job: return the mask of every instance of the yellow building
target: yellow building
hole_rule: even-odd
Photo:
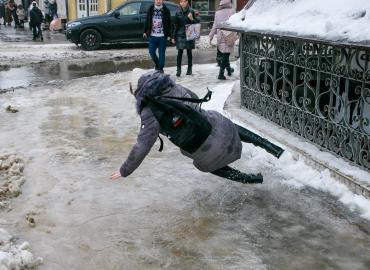
[[[65,8],[67,16],[67,20],[73,20],[78,18],[90,16],[102,14],[110,10],[115,8],[123,3],[128,0],[56,0],[59,1],[65,1]],[[193,8],[199,11],[203,14],[213,13],[217,8],[220,0],[189,0],[189,2]],[[179,3],[179,0],[167,0],[175,3]],[[247,0],[236,0],[239,1],[249,1]],[[233,1],[234,3],[237,1]]]
[[[125,2],[127,0],[66,0],[67,6],[66,4],[67,14],[67,20],[73,20],[78,18],[96,15],[102,14],[112,9]]]

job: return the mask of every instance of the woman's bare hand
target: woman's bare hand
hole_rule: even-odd
[[[121,176],[120,171],[115,171],[110,177],[111,180],[116,180],[120,178]]]

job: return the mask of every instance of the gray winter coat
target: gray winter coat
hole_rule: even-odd
[[[160,95],[182,97],[188,97],[197,98],[195,94],[186,88],[176,84],[171,80],[169,76],[158,72],[149,72],[140,77],[137,90],[135,91],[136,107],[141,119],[141,128],[136,143],[131,150],[127,159],[120,168],[120,172],[123,177],[130,175],[141,163],[149,152],[157,139],[159,134],[163,134],[158,121],[153,114],[149,106],[145,106],[142,99],[146,96],[156,96]],[[181,149],[182,154],[192,159],[195,167],[204,172],[211,172],[223,167],[239,159],[241,155],[242,145],[237,130],[231,121],[215,111],[208,111],[202,110],[202,112],[208,119],[212,126],[212,132],[203,144],[192,154],[186,152]],[[195,107],[198,105],[190,104]]]

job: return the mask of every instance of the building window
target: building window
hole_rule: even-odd
[[[80,0],[78,1],[79,5],[79,10],[81,11],[85,11],[86,9],[86,4],[85,0]]]
[[[98,10],[98,0],[90,0],[90,11],[95,12],[99,11]]]

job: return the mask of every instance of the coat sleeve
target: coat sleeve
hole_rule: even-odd
[[[195,12],[196,11],[192,10],[191,11],[193,17],[193,21],[191,23],[193,24],[200,23],[200,21],[199,17],[196,17]]]
[[[209,34],[209,39],[212,40],[215,34],[216,34],[218,21],[218,14],[216,11],[215,16],[212,28]]]
[[[127,159],[122,165],[120,169],[121,176],[126,177],[130,175],[134,171],[137,169],[151,149],[158,137],[160,129],[159,123],[154,116],[149,107],[145,107],[142,111],[140,115],[141,119],[141,128],[137,138],[137,142],[136,143],[131,150]]]
[[[166,18],[168,30],[166,37],[171,37],[171,36],[173,29],[172,30],[173,26],[172,24],[173,24],[171,17],[171,14],[169,8],[166,7],[165,11],[166,13]]]
[[[172,39],[176,39],[176,35],[178,30],[179,23],[177,13],[177,11],[173,22],[173,29],[171,37]]]
[[[148,35],[151,34],[147,32],[149,32],[149,23],[152,23],[150,22],[151,14],[150,16],[151,11],[151,7],[149,7],[147,11],[146,17],[146,21],[144,25],[144,29],[143,33],[144,33]]]

